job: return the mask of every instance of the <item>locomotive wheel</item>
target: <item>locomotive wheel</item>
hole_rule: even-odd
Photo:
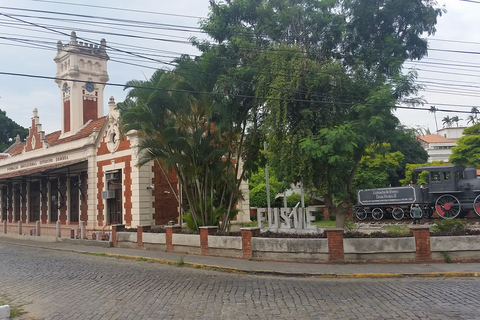
[[[396,220],[402,220],[404,217],[404,210],[401,208],[400,208],[397,207],[392,210],[392,217]]]
[[[480,216],[480,195],[478,195],[475,199],[473,205],[475,213]]]
[[[432,212],[431,214],[427,208],[423,208],[422,211],[422,218],[425,219],[430,219],[432,214]]]
[[[461,210],[461,206],[460,202],[456,197],[452,195],[447,194],[441,196],[436,200],[436,204],[435,207],[437,212],[442,218],[447,219],[455,218],[456,217],[460,214]]]
[[[367,214],[366,210],[362,208],[358,208],[356,211],[356,218],[359,220],[365,220],[367,216]]]
[[[381,220],[383,217],[383,210],[380,208],[374,208],[372,211],[372,215],[373,219],[377,220]]]

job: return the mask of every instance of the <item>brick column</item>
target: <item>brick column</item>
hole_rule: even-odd
[[[329,256],[329,262],[344,262],[344,257],[343,234],[343,228],[333,228],[326,230],[328,242]]]
[[[252,237],[256,235],[260,234],[260,228],[258,227],[253,227],[249,228],[241,228],[242,242],[243,258],[248,259],[253,257],[252,242]]]
[[[415,262],[426,262],[431,261],[430,233],[429,226],[418,225],[420,226],[410,226],[410,229],[415,239],[416,250],[415,255]]]
[[[329,212],[327,208],[326,207],[323,211],[324,217],[324,221],[329,221]]]
[[[172,251],[174,250],[173,241],[172,237],[173,233],[179,233],[181,230],[181,226],[179,225],[176,225],[172,226],[166,226],[166,251]]]
[[[111,237],[112,245],[113,247],[117,247],[118,243],[117,238],[117,232],[123,231],[123,230],[125,227],[126,226],[122,224],[118,224],[116,225],[112,225],[112,232]]]
[[[218,230],[218,227],[214,226],[206,226],[198,228],[200,229],[200,238],[201,254],[204,255],[209,255],[208,238],[208,236],[214,233]]]
[[[137,226],[137,244],[139,247],[143,247],[143,232],[151,229],[151,225],[147,225],[143,226]]]

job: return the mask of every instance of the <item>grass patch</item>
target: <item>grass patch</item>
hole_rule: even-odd
[[[409,228],[405,225],[385,225],[387,226],[383,226],[382,228],[386,233],[394,235],[409,235],[410,233],[410,232]]]
[[[332,221],[328,220],[327,221],[323,220],[321,221],[316,221],[311,224],[314,225],[322,227],[335,227],[336,223],[336,221]]]
[[[23,307],[29,303],[19,304],[12,304],[12,300],[4,297],[2,298],[0,298],[0,305],[9,305],[10,307],[10,318],[14,318],[19,317],[27,313],[24,309],[25,308]]]
[[[139,257],[135,260],[138,261],[149,261],[150,259],[143,257]]]
[[[88,252],[80,252],[80,253],[89,255],[98,256],[103,256],[101,257],[107,256],[106,253],[102,253]]]
[[[184,258],[182,255],[177,262],[177,264],[176,262],[177,266],[181,267],[184,266]]]

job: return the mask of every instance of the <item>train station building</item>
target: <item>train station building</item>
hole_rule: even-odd
[[[108,114],[104,115],[104,89],[108,80],[106,43],[103,38],[98,46],[78,41],[76,34],[72,32],[69,43],[63,45],[59,40],[55,57],[56,69],[56,82],[59,88],[59,112],[61,116],[60,130],[47,134],[42,130],[41,110],[33,109],[28,138],[21,142],[18,137],[11,146],[0,155],[0,203],[1,221],[6,220],[8,228],[17,228],[18,220],[28,229],[39,221],[42,226],[42,234],[53,234],[58,220],[63,229],[78,229],[81,221],[85,222],[88,231],[104,229],[113,224],[124,224],[128,226],[162,225],[172,220],[178,222],[180,218],[179,185],[175,174],[167,172],[153,162],[138,168],[137,144],[139,138],[135,132],[129,132],[124,136],[120,134],[118,123],[119,114],[113,96],[108,100]],[[236,220],[249,221],[248,200],[236,205],[241,210]]]

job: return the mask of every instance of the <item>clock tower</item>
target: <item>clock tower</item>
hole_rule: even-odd
[[[57,44],[57,54],[54,59],[57,66],[56,77],[55,81],[61,90],[62,136],[67,136],[75,133],[88,121],[103,116],[103,95],[105,84],[109,79],[107,71],[107,61],[110,59],[106,52],[106,43],[105,38],[101,40],[100,45],[94,45],[90,43],[81,42],[77,40],[76,33],[72,31],[69,43],[64,45],[60,40]]]

